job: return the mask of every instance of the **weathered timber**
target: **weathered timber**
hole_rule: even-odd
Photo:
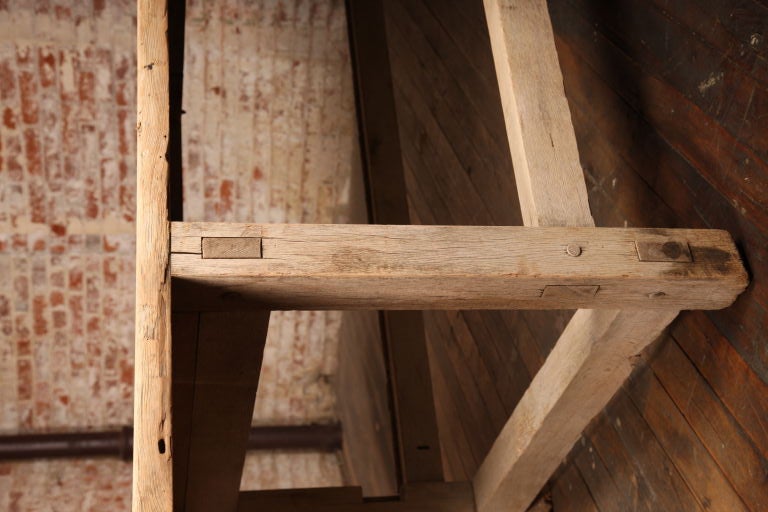
[[[593,308],[712,309],[728,306],[745,287],[747,280],[736,249],[726,232],[715,230],[695,230],[418,226],[318,225],[272,225],[239,227],[262,234],[262,259],[203,259],[199,254],[173,253],[170,271],[180,292],[175,307],[181,310],[208,310],[259,307],[278,309],[541,309]],[[637,240],[653,240],[663,244],[665,239],[687,240],[694,262],[641,262],[636,251]],[[550,286],[580,287],[571,293],[543,293]],[[576,242],[583,250],[578,257],[568,255],[565,247]],[[177,228],[189,240],[189,228],[173,223],[174,238]],[[595,293],[583,293],[584,287],[598,287]]]
[[[168,25],[166,5],[164,1],[139,0],[137,14],[137,182],[136,237],[136,324],[135,332],[134,450],[132,507],[134,512],[168,512],[172,510],[173,493],[171,431],[171,358],[170,271],[169,267],[170,239],[168,216],[168,163],[166,159],[169,130],[169,72],[166,33]]]

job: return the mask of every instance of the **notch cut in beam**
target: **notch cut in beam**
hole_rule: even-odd
[[[332,225],[228,225],[228,232],[246,232],[261,237],[262,259],[203,259],[199,253],[175,252],[177,247],[200,247],[200,243],[188,244],[189,239],[217,236],[215,227],[205,224],[172,223],[171,273],[174,279],[174,310],[208,310],[265,307],[280,309],[569,309],[581,308],[716,309],[728,306],[746,286],[747,276],[730,235],[721,230],[654,229]],[[669,240],[686,241],[694,261],[644,262],[638,258],[637,241],[662,244]],[[574,257],[565,248],[576,245],[582,250]]]

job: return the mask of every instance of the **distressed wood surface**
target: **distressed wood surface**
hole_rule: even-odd
[[[667,310],[599,310],[579,309],[571,320],[511,415],[473,479],[478,512],[524,511],[534,500],[592,419],[598,415],[631,373],[630,359],[655,340],[684,306],[667,303]],[[484,0],[484,6],[523,218],[525,225],[593,226],[581,164],[557,55],[547,4],[544,0]],[[645,263],[689,264],[687,239],[670,236],[666,241],[639,237],[635,241],[635,257]],[[558,298],[597,296],[599,283],[586,283],[578,287],[547,286],[542,297]],[[580,243],[566,246],[566,253],[578,259],[583,251]],[[664,291],[647,293],[648,298],[663,298]],[[746,274],[742,274],[741,293],[746,287]],[[614,308],[633,307],[616,301]]]
[[[253,512],[269,510],[271,512],[453,512],[474,512],[474,504],[471,484],[467,482],[455,483],[426,483],[412,484],[405,487],[400,498],[382,499],[363,501],[360,489],[353,487],[309,489],[298,489],[271,491],[251,491],[241,493],[238,512]]]
[[[193,402],[190,418],[176,418],[189,423],[189,446],[184,503],[185,511],[235,511],[237,507],[242,472],[269,321],[269,311],[251,311],[247,312],[202,312],[199,316],[199,329],[195,370],[193,380]]]
[[[350,43],[355,79],[358,116],[370,222],[376,224],[411,224],[407,200],[401,149],[387,44],[386,27],[381,0],[356,0],[347,2]],[[389,384],[398,454],[400,484],[411,482],[443,481],[443,470],[422,313],[417,311],[381,311],[379,315],[382,338],[387,355]]]
[[[714,230],[693,230],[421,226],[310,225],[261,225],[263,258],[208,260],[194,254],[172,254],[171,272],[180,290],[198,290],[177,296],[179,310],[220,309],[258,304],[277,309],[564,309],[580,307],[614,308],[619,307],[713,309],[728,306],[746,285],[746,276],[736,249],[726,232]],[[640,262],[636,249],[636,240],[652,238],[662,243],[667,238],[688,240],[694,262]],[[597,292],[549,293],[542,293],[547,286],[598,286]],[[576,258],[565,253],[567,244],[578,243],[583,252]]]
[[[525,510],[570,450],[592,418],[603,409],[632,371],[631,357],[639,353],[659,336],[668,323],[676,317],[678,311],[602,310],[580,310],[573,317],[497,439],[474,479],[478,511]]]
[[[546,0],[484,0],[486,15],[518,192],[524,223],[528,226],[594,226],[588,203],[587,191],[582,172],[570,113],[564,90]]]
[[[171,406],[170,271],[169,265],[170,235],[168,216],[168,163],[166,159],[169,124],[169,81],[166,1],[139,0],[137,15],[137,194],[136,239],[136,309],[134,409],[134,450],[132,507],[134,512],[168,512],[172,510],[173,486],[172,471]]]
[[[262,255],[260,238],[220,237],[207,237],[201,239],[201,250],[202,258],[207,259],[242,259],[261,258]]]

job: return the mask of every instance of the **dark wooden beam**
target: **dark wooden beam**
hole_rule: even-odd
[[[196,354],[193,359],[174,360],[174,413],[174,433],[179,436],[174,442],[174,510],[234,512],[237,508],[241,476],[248,440],[269,318],[269,311],[205,313],[174,315],[175,348],[189,352],[181,343],[193,343],[196,334]]]
[[[454,483],[424,483],[405,486],[400,497],[368,499],[363,499],[361,489],[356,487],[323,488],[311,489],[295,489],[271,491],[249,491],[240,494],[238,512],[259,512],[263,511],[276,512],[475,512],[472,485],[466,481]]]
[[[354,75],[361,150],[370,222],[377,224],[411,224],[410,220],[387,43],[385,20],[381,0],[352,0],[347,2],[347,10],[350,44]],[[398,475],[400,483],[443,480],[443,470],[422,313],[418,311],[379,311],[380,325],[388,369],[394,433],[396,437],[398,464]]]

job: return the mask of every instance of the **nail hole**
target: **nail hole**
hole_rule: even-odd
[[[165,454],[166,450],[166,447],[164,439],[160,439],[158,442],[158,449],[160,454]]]

